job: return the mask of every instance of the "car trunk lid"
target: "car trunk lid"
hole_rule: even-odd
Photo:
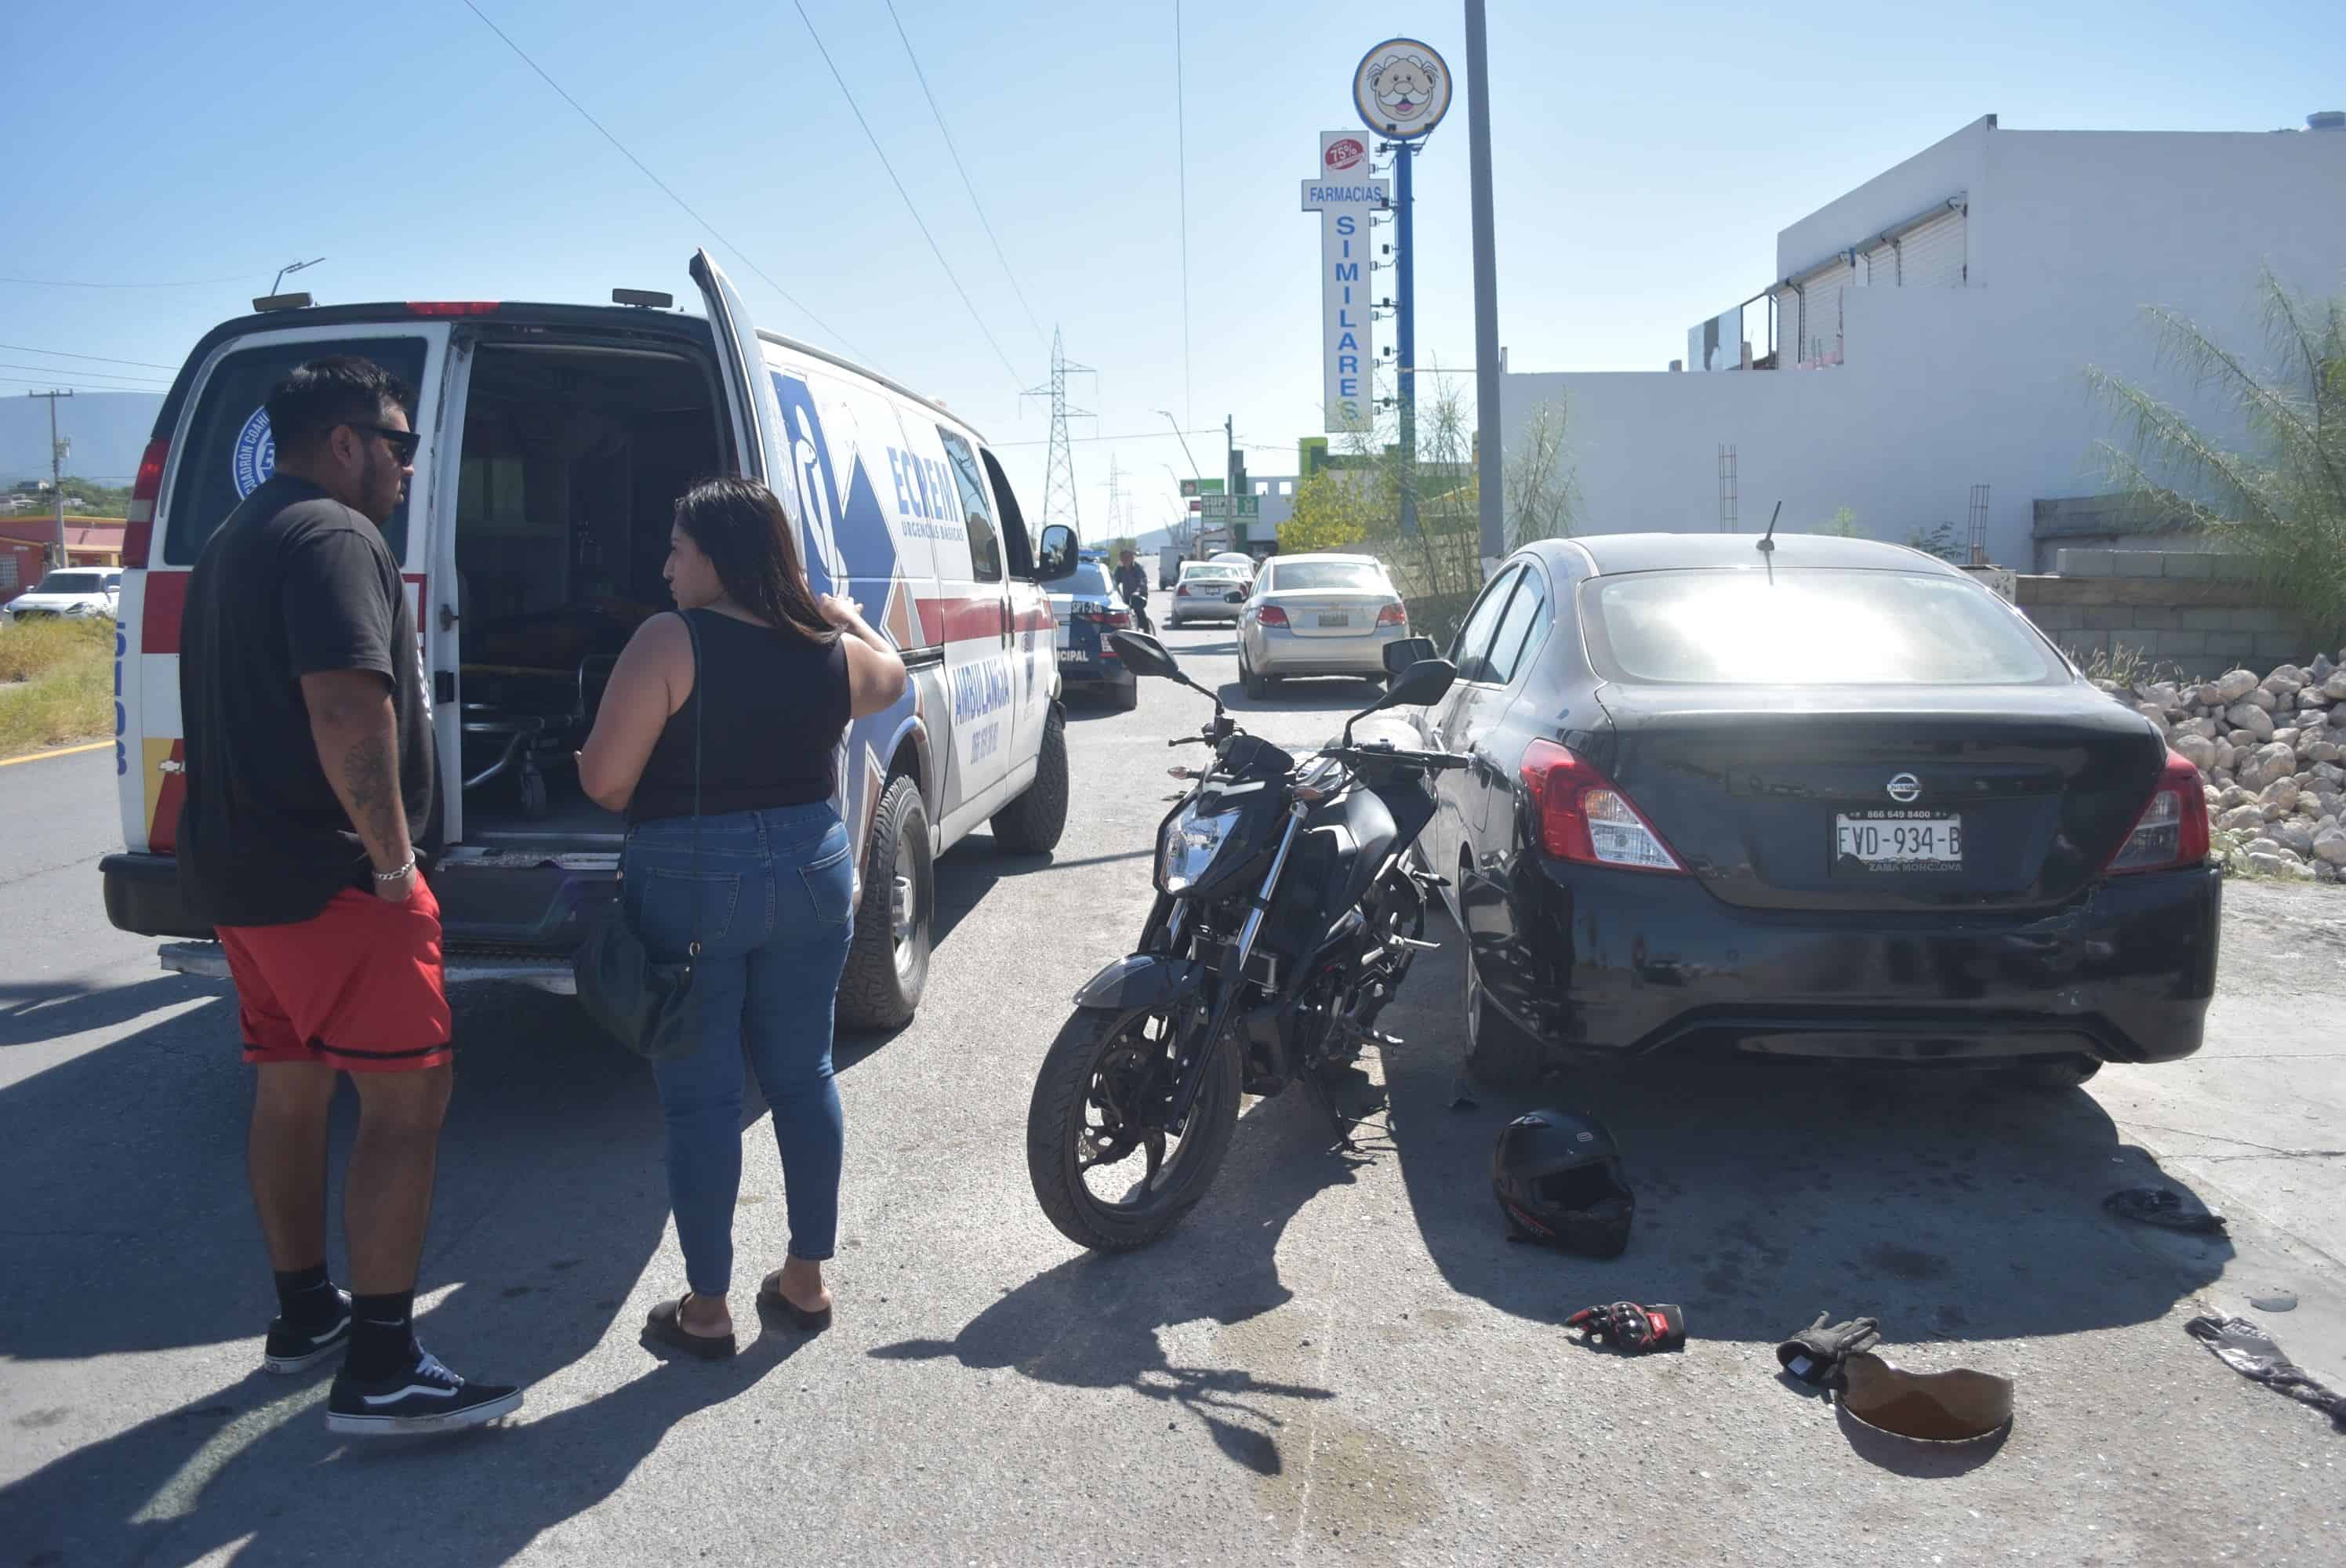
[[[1392,594],[1371,591],[1275,591],[1264,596],[1265,605],[1276,605],[1287,614],[1290,632],[1301,637],[1359,636],[1374,632],[1380,610],[1395,600]]]
[[[1606,770],[1686,865],[1723,901],[1764,910],[1872,910],[2031,907],[2066,901],[2096,879],[2130,830],[2158,780],[2167,749],[2142,718],[2069,687],[1679,687],[1606,685],[1598,696],[1613,727]]]

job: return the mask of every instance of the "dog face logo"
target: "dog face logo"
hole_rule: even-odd
[[[1431,103],[1437,74],[1431,64],[1414,56],[1402,56],[1384,62],[1370,76],[1371,89],[1378,103],[1396,123],[1406,125],[1423,115]]]
[[[1354,102],[1363,122],[1378,133],[1400,140],[1413,140],[1430,134],[1447,110],[1453,89],[1453,76],[1440,54],[1418,40],[1404,37],[1389,40],[1368,52],[1355,71]]]

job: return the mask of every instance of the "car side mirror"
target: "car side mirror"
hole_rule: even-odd
[[[1406,706],[1426,706],[1440,700],[1456,679],[1456,667],[1448,661],[1436,657],[1418,659],[1398,677],[1382,699],[1371,711]]]
[[[1178,679],[1182,678],[1177,662],[1158,640],[1148,635],[1125,630],[1109,633],[1109,640],[1127,667],[1136,675]]]
[[[1395,640],[1384,646],[1382,655],[1385,673],[1389,676],[1401,676],[1418,662],[1438,658],[1438,650],[1432,637],[1415,636]]]
[[[1078,546],[1074,530],[1066,524],[1054,524],[1044,529],[1037,556],[1037,574],[1043,580],[1052,580],[1066,576],[1073,565]]]

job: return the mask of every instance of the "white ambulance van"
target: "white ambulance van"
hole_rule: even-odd
[[[172,853],[184,777],[178,650],[189,573],[211,533],[274,466],[263,400],[301,361],[341,352],[372,358],[417,389],[415,479],[384,534],[408,584],[430,685],[441,769],[437,821],[423,848],[444,915],[449,981],[498,978],[568,990],[568,960],[594,911],[612,896],[625,823],[581,794],[569,759],[591,722],[614,658],[640,620],[669,606],[661,574],[674,501],[696,477],[732,472],[767,483],[791,514],[814,590],[851,595],[901,650],[913,678],[894,709],[853,723],[842,746],[839,808],[862,847],[856,935],[839,1003],[843,1025],[885,1027],[910,1018],[925,983],[935,905],[933,860],[982,823],[1009,852],[1047,852],[1062,831],[1069,787],[1052,613],[1039,585],[1076,559],[1076,539],[1060,526],[1032,541],[1003,470],[976,432],[934,402],[824,352],[754,329],[726,277],[703,251],[690,262],[706,319],[667,309],[666,296],[618,293],[612,307],[438,301],[273,311],[225,322],[201,340],[173,383],[138,474],[125,547],[117,639],[117,766],[125,850],[101,861],[107,911],[117,927],[162,938],[165,968],[223,976],[220,951],[182,909]]]

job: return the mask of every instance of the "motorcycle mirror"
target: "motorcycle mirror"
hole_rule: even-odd
[[[1172,657],[1156,637],[1127,630],[1119,630],[1109,633],[1109,640],[1127,667],[1137,676],[1150,676],[1178,680],[1185,678]]]
[[[1396,677],[1382,699],[1371,708],[1371,712],[1402,706],[1425,706],[1440,700],[1455,680],[1457,670],[1451,662],[1434,657],[1417,659]],[[1431,647],[1430,639],[1412,639],[1425,642]]]
[[[1438,657],[1438,650],[1432,637],[1415,636],[1396,640],[1384,646],[1382,654],[1384,671],[1389,676],[1401,676],[1417,662]]]

